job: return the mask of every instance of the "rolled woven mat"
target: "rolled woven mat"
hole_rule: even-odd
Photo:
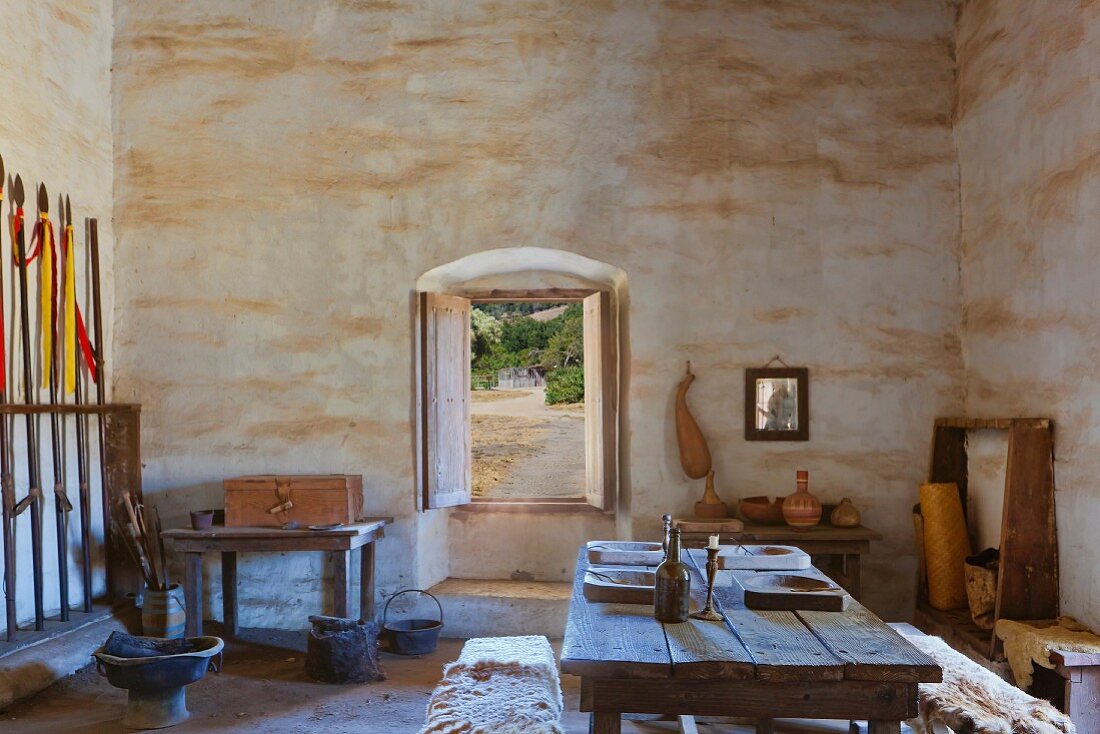
[[[950,610],[968,607],[968,601],[964,571],[965,558],[971,554],[968,532],[960,498],[956,483],[924,484],[920,486],[921,514],[923,518],[925,566],[928,586],[928,600],[931,606],[940,610]]]

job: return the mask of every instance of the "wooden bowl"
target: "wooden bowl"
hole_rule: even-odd
[[[755,523],[765,525],[781,525],[785,522],[782,509],[783,505],[783,498],[777,498],[773,500],[765,496],[757,496],[740,499],[739,510],[743,518]]]

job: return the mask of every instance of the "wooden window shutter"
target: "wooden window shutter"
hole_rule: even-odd
[[[470,301],[464,298],[434,293],[421,293],[419,301],[420,327],[418,391],[419,456],[418,466],[423,510],[467,504],[471,501],[472,469],[469,391],[470,369]]]
[[[616,349],[609,292],[599,292],[584,298],[583,306],[586,455],[586,498],[589,504],[604,510],[611,510],[614,504],[617,479],[617,372]]]

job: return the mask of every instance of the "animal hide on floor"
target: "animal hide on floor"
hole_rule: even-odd
[[[909,642],[934,658],[943,669],[943,682],[936,684],[921,683],[919,687],[920,720],[908,723],[919,733],[934,731],[933,724],[942,724],[957,732],[972,734],[1077,734],[1071,720],[1046,701],[1032,697],[951,648],[938,637],[905,635]]]
[[[426,724],[420,734],[564,734],[559,723],[563,704],[556,661],[548,640],[541,636],[478,638],[467,641],[458,660],[444,667],[443,679],[433,692],[428,708]]]

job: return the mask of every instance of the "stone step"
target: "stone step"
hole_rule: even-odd
[[[543,635],[552,639],[559,639],[563,636],[572,588],[571,583],[500,580],[482,580],[449,578],[428,590],[442,605],[444,623],[442,637],[463,638],[490,636]],[[428,597],[406,604],[395,601],[390,610],[390,619],[405,618],[436,618],[440,612]]]

